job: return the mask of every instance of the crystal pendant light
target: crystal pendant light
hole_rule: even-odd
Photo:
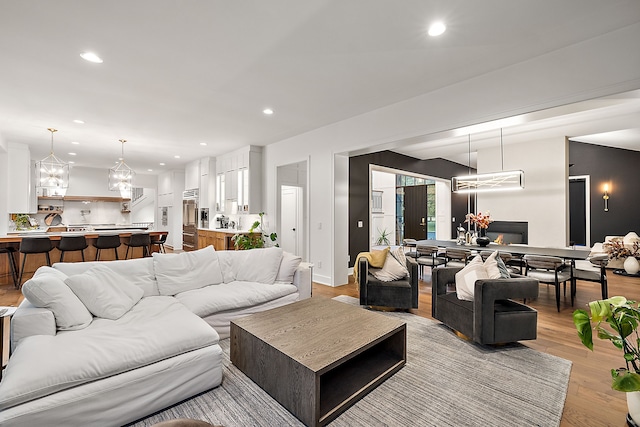
[[[36,163],[37,177],[37,187],[51,189],[53,194],[58,194],[56,190],[60,190],[68,188],[69,182],[69,164],[55,156],[53,148],[53,134],[58,130],[51,128],[47,128],[51,133],[51,146],[49,156]]]
[[[122,148],[121,157],[117,165],[109,169],[109,190],[114,191],[119,191],[122,193],[130,193],[132,186],[132,181],[135,173],[124,161],[124,144],[127,140],[121,139]]]

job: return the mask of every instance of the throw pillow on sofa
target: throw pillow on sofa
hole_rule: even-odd
[[[153,253],[154,269],[160,294],[172,296],[185,291],[197,289],[210,285],[219,284],[223,282],[223,277],[217,254],[212,246],[195,251],[172,254]]]
[[[63,281],[68,277],[63,273],[58,271],[50,267],[44,266],[39,268],[31,279],[24,283],[22,287],[22,292],[26,299],[36,307],[49,309],[53,313],[56,323],[57,330],[76,330],[85,328],[92,322],[93,317],[86,307],[68,286]]]
[[[65,282],[93,315],[100,318],[116,320],[126,313],[143,297],[144,291],[139,287],[129,283],[127,278],[117,273],[106,266],[102,265],[90,269],[85,273],[68,277]]]
[[[489,279],[510,278],[510,274],[504,262],[500,256],[498,251],[494,251],[487,258],[484,263],[484,266],[489,277]]]
[[[275,282],[282,283],[293,283],[294,275],[296,270],[300,264],[302,260],[301,256],[297,256],[283,250],[282,258],[278,272],[276,277]]]
[[[475,281],[481,279],[488,279],[489,277],[483,263],[481,256],[478,255],[462,269],[455,274],[455,278],[456,292],[458,299],[470,301],[474,300]]]
[[[235,281],[243,281],[270,284],[274,283],[278,274],[283,255],[283,250],[278,247],[270,247],[268,248],[260,248],[236,251],[222,251],[218,252],[220,264],[224,273],[224,282],[229,283]]]

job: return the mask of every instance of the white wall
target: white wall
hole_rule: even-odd
[[[396,213],[395,209],[396,191],[396,174],[373,170],[371,173],[371,184],[372,190],[383,191],[382,198],[382,209],[383,213],[371,213],[370,240],[370,245],[374,245],[380,235],[380,231],[386,230],[390,244],[396,244]]]
[[[503,221],[526,221],[529,225],[528,237],[530,246],[566,247],[567,212],[567,201],[566,197],[568,182],[565,139],[557,140],[531,141],[530,143],[504,146],[504,170],[523,170],[525,175],[525,186],[524,190],[490,193],[478,193],[477,198],[478,213],[490,211],[491,219]],[[489,173],[501,170],[501,158],[499,146],[478,151],[478,173]]]
[[[336,286],[347,283],[348,267],[339,268],[343,263],[343,256],[348,245],[348,228],[355,226],[348,223],[348,204],[336,196],[334,190],[348,185],[348,178],[340,168],[334,168],[335,155],[374,146],[378,149],[389,148],[402,144],[402,139],[428,134],[565,104],[640,88],[640,57],[637,53],[637,42],[640,38],[640,23],[607,34],[453,85],[371,112],[266,146],[264,152],[264,208],[267,213],[275,214],[277,196],[276,167],[310,158],[310,261],[316,263],[314,278]],[[556,224],[546,224],[547,230],[556,230],[562,227],[562,219]],[[327,263],[338,266],[335,270],[326,268]],[[322,268],[318,268],[318,261],[322,262]]]
[[[116,191],[110,191],[108,187],[108,168],[92,168],[76,166],[70,169],[69,182],[69,186],[66,193],[67,196],[90,196],[113,197],[120,197],[120,193]],[[157,188],[157,177],[154,175],[148,175],[136,174],[134,178],[134,186],[138,187]]]

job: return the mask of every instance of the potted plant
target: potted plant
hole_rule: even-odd
[[[389,232],[388,232],[385,227],[382,231],[379,228],[378,231],[379,236],[374,244],[378,245],[390,245],[389,236]]]
[[[583,308],[573,312],[573,320],[582,343],[593,352],[593,329],[597,332],[598,338],[611,341],[614,346],[623,351],[624,367],[611,369],[612,381],[612,389],[628,393],[626,394],[629,413],[633,421],[640,424],[640,338],[637,331],[640,320],[640,309],[637,302],[628,300],[621,296],[616,296],[603,300],[589,302],[590,316]]]
[[[259,213],[260,220],[254,222],[246,234],[237,233],[231,238],[234,244],[237,249],[246,249],[261,248],[265,247],[267,241],[275,242],[277,238],[277,234],[275,232],[267,234],[263,230],[263,222],[264,212]],[[276,243],[274,243],[275,246],[280,246]]]

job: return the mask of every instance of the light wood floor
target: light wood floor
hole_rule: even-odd
[[[522,343],[537,350],[573,361],[567,397],[565,404],[561,426],[565,427],[604,426],[625,427],[626,407],[625,394],[611,390],[610,369],[623,366],[623,359],[619,350],[608,342],[596,340],[593,352],[583,347],[578,338],[571,317],[573,311],[568,297],[562,301],[560,313],[556,312],[554,286],[541,285],[539,299],[527,302],[539,311],[537,340]],[[640,278],[630,278],[609,273],[609,296],[623,295],[630,299],[640,300]],[[419,308],[410,312],[431,319],[431,300],[430,277],[427,269],[420,286]],[[313,283],[313,297],[331,297],[339,295],[348,295],[357,297],[357,287],[352,283],[337,287],[332,287]],[[575,308],[585,307],[588,302],[600,298],[599,283],[579,281]],[[7,285],[0,285],[0,305],[18,305],[22,298],[20,292]]]

